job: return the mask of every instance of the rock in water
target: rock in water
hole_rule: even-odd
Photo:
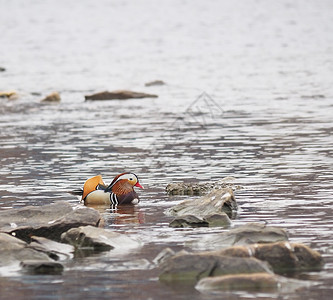
[[[190,247],[191,246],[196,249],[205,250],[214,250],[218,249],[225,248],[236,245],[246,245],[258,243],[269,243],[283,241],[288,241],[288,236],[287,232],[283,229],[279,227],[267,226],[265,224],[255,223],[251,223],[229,230],[229,231],[216,234],[212,234],[208,236],[204,236],[198,241],[191,243]]]
[[[303,271],[319,271],[323,264],[323,260],[319,252],[311,249],[305,245],[297,243],[281,242],[275,242],[277,243],[259,244],[254,244],[246,246],[236,246],[224,249],[218,252],[222,255],[226,255],[236,257],[253,257],[269,263],[275,272],[279,274],[300,272]]]
[[[44,98],[44,99],[41,100],[41,102],[50,102],[54,103],[62,101],[61,100],[60,96],[58,92],[53,92],[55,93],[52,93]]]
[[[43,261],[27,260],[21,262],[21,266],[24,271],[29,274],[34,275],[60,275],[62,272],[64,268],[62,264],[58,262],[50,261]]]
[[[220,180],[208,182],[199,183],[189,182],[190,183],[180,182],[170,183],[166,186],[166,190],[167,194],[172,195],[204,195],[212,191],[212,190],[228,188],[235,190],[241,189],[241,187],[233,184],[236,178],[230,177],[226,177]]]
[[[252,274],[238,274],[228,275],[213,277],[206,277],[200,280],[197,284],[195,288],[201,291],[219,291],[217,290],[226,291],[235,291],[264,292],[274,292],[278,290],[279,285],[279,281],[277,276],[273,274],[263,273],[254,273]]]
[[[28,206],[23,208],[0,211],[0,232],[3,232],[11,234],[27,242],[31,242],[31,236],[39,236],[48,238],[59,242],[61,234],[71,228],[87,225],[98,226],[101,218],[99,212],[93,209],[84,206],[72,207],[68,202],[60,201],[52,204],[41,206]]]
[[[157,95],[144,93],[131,91],[125,90],[118,90],[116,91],[111,91],[113,92],[106,91],[90,95],[85,95],[85,100],[113,100],[117,99],[119,100],[126,99],[130,99],[137,98],[135,99],[142,98],[155,98],[159,97]]]
[[[177,217],[170,222],[169,226],[172,227],[176,228],[193,227],[224,227],[228,226],[232,223],[231,222],[228,216],[224,212],[220,212],[222,213],[210,215],[204,218],[199,218],[195,216],[191,215],[186,215]]]
[[[6,98],[10,100],[14,100],[18,98],[18,95],[16,91],[0,91],[0,98]]]
[[[149,87],[152,86],[160,86],[165,85],[165,82],[161,80],[157,80],[153,81],[145,83],[145,86]]]
[[[82,226],[80,227],[71,229],[64,233],[63,233],[61,237],[62,241],[68,243],[72,245],[77,249],[86,248],[91,248],[95,251],[108,251],[114,249],[124,249],[124,252],[131,249],[136,248],[141,246],[140,243],[132,239],[124,234],[122,234],[105,229],[91,226]]]
[[[160,265],[161,273],[159,277],[161,281],[172,282],[195,282],[202,278],[209,276],[215,276],[231,274],[243,274],[263,272],[271,273],[271,271],[267,264],[254,258],[245,258],[239,257],[237,258],[207,253],[186,253],[184,254],[177,254],[166,260]]]
[[[196,217],[192,215],[184,215],[186,216],[177,217],[173,220],[170,222],[169,226],[172,227],[178,228],[191,227],[207,227],[209,226],[208,222],[203,219]]]
[[[167,210],[166,214],[174,216],[179,216],[190,215],[194,216],[198,218],[204,218],[210,216],[214,214],[218,214],[224,211],[230,218],[236,213],[237,209],[237,205],[232,189],[228,188],[212,190],[210,193],[204,196],[199,198],[186,200],[175,206]]]
[[[6,233],[0,233],[0,267],[6,266],[6,269],[11,269],[8,266],[12,265],[15,269],[21,261],[25,260],[52,261],[47,254],[36,250],[29,247],[27,243],[21,240]]]
[[[32,241],[29,245],[29,247],[39,251],[41,251],[48,254],[48,256],[55,260],[62,260],[69,259],[73,258],[74,248],[72,245],[70,245],[53,241],[43,237],[39,237],[33,236],[31,237]]]

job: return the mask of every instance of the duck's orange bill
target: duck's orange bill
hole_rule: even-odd
[[[142,185],[141,187],[141,185],[138,181],[134,186],[138,187],[142,189],[144,189]]]
[[[85,198],[90,192],[94,191],[99,184],[104,185],[105,185],[104,183],[101,175],[97,175],[87,180],[84,185],[83,190],[82,199],[86,199]]]

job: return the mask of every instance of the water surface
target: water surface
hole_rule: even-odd
[[[1,0],[0,5],[0,65],[7,70],[0,73],[0,90],[15,90],[21,95],[15,102],[0,98],[0,209],[46,204],[64,200],[76,205],[80,202],[66,191],[82,186],[85,178],[101,173],[107,183],[124,170],[135,172],[146,189],[140,192],[141,202],[137,207],[115,211],[100,208],[108,228],[128,234],[144,242],[143,248],[133,253],[121,255],[101,254],[69,261],[62,276],[30,276],[19,274],[5,274],[0,279],[1,299],[94,299],[99,298],[134,299],[221,299],[283,298],[294,299],[329,299],[332,293],[333,271],[332,149],[333,75],[333,5],[331,1],[204,1],[94,1],[13,1]],[[284,291],[279,294],[226,293],[222,295],[204,295],[190,288],[162,285],[157,279],[158,273],[147,264],[164,248],[183,249],[188,242],[221,229],[173,229],[168,227],[169,218],[163,214],[165,209],[181,201],[184,197],[167,197],[164,186],[172,181],[195,181],[218,180],[227,176],[235,177],[235,183],[244,187],[235,193],[240,208],[234,226],[256,221],[287,228],[292,242],[301,242],[321,252],[327,262],[321,272],[300,274],[309,283],[298,291]],[[159,94],[157,99],[85,102],[84,95],[105,90],[128,89]],[[41,104],[39,99],[54,91],[59,91],[62,103],[51,105]],[[165,86],[145,87],[145,83],[157,79],[165,80]]]

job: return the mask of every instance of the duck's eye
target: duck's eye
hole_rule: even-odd
[[[132,178],[128,179],[131,181],[134,179]]]

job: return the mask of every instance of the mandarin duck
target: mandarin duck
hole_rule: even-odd
[[[117,205],[136,204],[139,202],[139,198],[137,194],[134,190],[134,186],[144,189],[139,182],[138,177],[133,173],[123,173],[118,175],[117,175],[109,185],[105,185],[101,175],[93,176],[95,177],[90,178],[84,183],[83,190],[81,190],[82,198],[85,204],[104,204]]]

